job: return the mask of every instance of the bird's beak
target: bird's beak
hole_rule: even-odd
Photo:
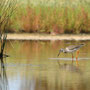
[[[60,50],[57,56],[58,57],[59,56],[61,51]]]

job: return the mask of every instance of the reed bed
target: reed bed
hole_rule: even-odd
[[[5,29],[8,31],[6,32],[14,32],[18,33],[18,32],[37,33],[35,32],[42,33],[59,34],[68,33],[78,34],[81,33],[90,33],[90,1],[88,0],[18,0],[18,4],[17,5],[18,7],[15,12],[10,19],[10,20],[7,27],[9,28]]]
[[[9,27],[8,22],[9,24],[10,19],[14,12],[16,7],[16,4],[17,0],[16,1],[14,0],[0,0],[0,34],[5,33],[3,32],[7,31],[8,27]]]

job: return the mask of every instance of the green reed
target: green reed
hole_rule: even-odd
[[[8,31],[17,32],[40,32],[56,34],[65,33],[89,33],[90,31],[90,10],[89,6],[90,2],[89,0],[71,0],[26,0],[28,1],[22,0],[24,1],[19,0],[18,7],[16,12],[12,17],[9,24]]]
[[[0,0],[0,33],[2,33],[6,31],[9,21],[15,10],[16,6],[16,4],[17,0]]]

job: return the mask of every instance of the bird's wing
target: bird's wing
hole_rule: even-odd
[[[78,45],[70,45],[72,46],[68,46],[66,49],[72,50],[76,50],[80,48],[82,46]]]

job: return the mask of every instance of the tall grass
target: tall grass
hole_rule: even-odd
[[[28,1],[22,0],[24,1],[19,0],[18,6],[16,14],[13,15],[11,20],[10,21],[9,25],[8,30],[16,32],[37,32],[41,33],[41,32],[54,34],[69,33],[90,33],[90,7],[89,9],[90,1],[88,0],[26,0]]]
[[[0,34],[4,32],[5,32],[8,27],[8,25],[10,18],[13,14],[16,7],[16,4],[17,0],[16,1],[14,0],[0,0]]]

